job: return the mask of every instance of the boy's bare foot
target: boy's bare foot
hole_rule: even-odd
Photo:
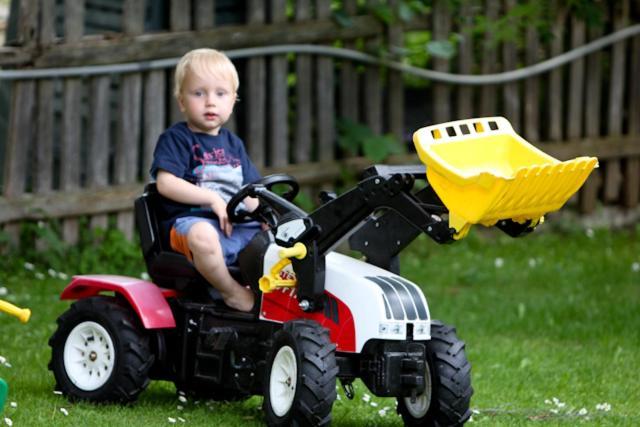
[[[249,289],[241,286],[238,286],[239,289],[234,289],[234,293],[231,295],[223,295],[223,298],[226,305],[234,309],[245,312],[250,312],[254,306],[254,296],[253,292]]]

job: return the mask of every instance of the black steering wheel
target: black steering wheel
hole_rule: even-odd
[[[260,205],[252,212],[248,212],[242,209],[237,209],[241,202],[247,197],[255,194],[254,190],[258,187],[263,187],[270,191],[276,185],[286,185],[290,188],[280,196],[288,201],[293,201],[299,191],[299,185],[295,178],[286,174],[273,174],[264,177],[256,182],[243,186],[227,203],[227,214],[231,222],[236,223],[244,223],[254,221],[264,222],[275,228],[277,220],[276,214],[269,204],[263,199],[259,197]]]

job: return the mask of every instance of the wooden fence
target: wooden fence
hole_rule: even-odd
[[[339,176],[341,164],[355,169],[366,165],[366,158],[346,158],[336,145],[336,119],[343,117],[366,124],[377,133],[391,133],[407,142],[413,130],[432,123],[478,116],[505,115],[521,135],[562,160],[576,155],[597,155],[601,165],[580,193],[577,205],[582,212],[592,212],[599,203],[636,207],[640,200],[640,37],[636,36],[545,74],[517,82],[479,87],[433,83],[418,89],[408,87],[400,73],[341,59],[308,54],[260,56],[235,61],[241,76],[240,100],[230,126],[244,139],[251,157],[263,172],[287,171],[306,184],[329,183]],[[291,43],[312,43],[375,50],[380,46],[401,47],[407,31],[430,31],[434,40],[445,40],[454,32],[461,36],[456,57],[450,60],[433,57],[428,68],[462,74],[495,73],[542,61],[640,20],[639,0],[611,1],[603,26],[589,26],[560,1],[552,1],[552,37],[544,37],[532,26],[525,31],[523,44],[496,40],[491,24],[483,34],[464,32],[478,15],[494,21],[519,4],[516,0],[464,2],[459,6],[448,0],[434,0],[430,14],[387,25],[355,0],[344,0],[343,9],[351,17],[348,25],[338,25],[332,17],[331,0],[295,0],[292,14],[287,12],[287,0],[246,0],[241,23],[218,25],[216,17],[221,1],[170,1],[166,26],[145,34],[145,18],[154,3],[134,0],[111,1],[105,0],[65,1],[63,11],[50,0],[19,0],[20,16],[15,46],[0,49],[0,65],[6,68],[30,69],[109,64],[178,57],[193,48],[207,46],[224,50]],[[61,220],[64,240],[77,241],[80,217],[89,217],[91,226],[106,227],[113,223],[130,237],[134,232],[132,202],[146,180],[153,148],[160,132],[180,116],[172,97],[172,69],[81,77],[22,79],[11,81],[10,117],[5,145],[0,220],[6,233],[15,237],[23,220]],[[86,34],[86,16],[94,7],[114,7],[120,20],[120,31]],[[417,163],[416,156],[399,156],[389,161]],[[395,8],[399,0],[387,2]],[[64,16],[62,27],[55,22]]]

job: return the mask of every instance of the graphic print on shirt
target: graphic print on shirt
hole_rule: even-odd
[[[197,185],[217,192],[226,202],[242,187],[243,181],[243,174],[240,160],[226,153],[223,148],[217,149],[214,148],[211,152],[203,152],[201,146],[198,144],[193,146],[193,152],[194,158],[199,164],[193,171],[197,181]]]

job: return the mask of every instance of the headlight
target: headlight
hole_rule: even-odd
[[[406,327],[404,323],[379,323],[379,334],[389,336],[399,336],[404,337],[405,333]]]
[[[414,336],[418,337],[422,337],[429,336],[430,334],[430,323],[426,322],[418,322],[414,324]]]

